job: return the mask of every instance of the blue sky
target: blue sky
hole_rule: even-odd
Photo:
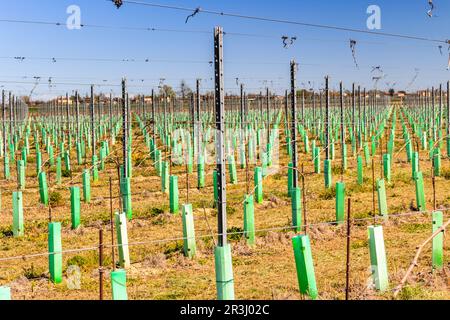
[[[195,78],[202,78],[202,89],[212,89],[213,68],[208,64],[213,55],[213,26],[221,25],[226,32],[262,35],[267,37],[225,35],[225,89],[230,92],[237,89],[235,77],[244,83],[249,91],[257,91],[266,86],[282,93],[289,83],[289,61],[293,58],[300,63],[299,86],[321,88],[325,74],[331,77],[332,87],[336,87],[341,79],[348,88],[353,81],[368,88],[373,87],[371,66],[382,66],[385,78],[378,83],[381,89],[396,82],[395,89],[404,89],[418,73],[415,83],[407,89],[436,86],[449,80],[450,71],[446,70],[448,58],[448,46],[444,45],[441,56],[437,43],[423,42],[265,22],[199,14],[185,24],[186,12],[140,6],[125,3],[118,11],[111,2],[104,0],[2,0],[0,4],[0,19],[15,19],[65,22],[68,16],[65,9],[72,4],[80,6],[82,23],[89,24],[186,30],[211,31],[211,33],[175,33],[85,28],[81,30],[69,30],[64,27],[18,24],[0,22],[0,36],[2,43],[0,51],[0,85],[5,89],[28,95],[34,84],[13,82],[34,82],[33,75],[42,77],[34,92],[34,98],[48,97],[76,89],[83,93],[88,92],[88,83],[120,84],[120,78],[125,76],[129,79],[130,93],[147,92],[158,86],[159,78],[166,78],[165,83],[177,87],[184,78],[189,86],[194,87]],[[382,32],[409,34],[444,40],[450,38],[450,1],[434,0],[436,17],[430,18],[425,14],[428,9],[427,0],[359,0],[285,1],[227,0],[193,1],[141,0],[150,2],[213,10],[362,29],[366,29],[367,7],[372,4],[380,5],[382,16]],[[1,57],[34,57],[140,59],[168,60],[170,62],[111,62],[30,60],[18,61]],[[282,47],[281,35],[295,36],[299,39],[288,50]],[[355,68],[348,39],[357,40],[356,56],[360,69]],[[118,87],[101,86],[96,91],[119,93]],[[77,83],[72,86],[57,84],[50,88],[47,83],[50,76],[56,83]]]

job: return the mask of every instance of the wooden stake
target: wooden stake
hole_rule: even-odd
[[[100,228],[99,231],[99,292],[99,299],[102,300],[103,300],[103,276],[104,272],[103,267],[103,228]]]
[[[345,296],[345,300],[349,300],[349,290],[350,270],[350,252],[351,232],[351,198],[348,198],[348,202],[347,221],[347,233],[346,254],[346,285]]]
[[[109,180],[109,184],[110,202],[110,217],[111,237],[111,247],[112,261],[113,269],[115,272],[116,267],[115,258],[114,237],[114,229],[113,206],[112,187],[112,179],[110,176]]]

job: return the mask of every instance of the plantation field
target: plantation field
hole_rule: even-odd
[[[26,170],[26,187],[23,193],[24,219],[25,228],[23,237],[12,237],[12,193],[17,187],[16,165],[11,163],[11,180],[1,179],[0,242],[0,285],[10,286],[13,299],[98,299],[99,293],[98,249],[99,227],[104,228],[105,299],[111,299],[109,273],[112,268],[111,245],[109,180],[112,180],[114,213],[120,206],[117,161],[121,161],[122,148],[119,134],[115,145],[110,145],[110,155],[106,160],[106,169],[99,172],[99,182],[91,182],[92,203],[81,203],[81,227],[71,230],[70,186],[82,186],[81,173],[88,165],[76,165],[76,150],[71,149],[72,177],[65,171],[60,187],[55,182],[55,166],[47,165],[48,154],[42,151],[44,168],[47,173],[52,221],[62,222],[62,250],[88,248],[82,252],[63,253],[63,283],[53,285],[48,274],[47,238],[49,215],[49,208],[39,203],[39,188],[36,174],[34,140],[30,135],[30,153]],[[171,174],[178,175],[180,214],[169,213],[169,195],[161,192],[161,179],[157,174],[139,126],[133,121],[132,163],[133,167],[131,183],[133,219],[127,223],[131,266],[127,270],[127,290],[129,300],[152,299],[216,299],[214,259],[214,247],[217,240],[217,211],[214,207],[213,164],[206,167],[206,186],[198,191],[196,171],[189,175],[189,201],[193,206],[197,248],[197,254],[192,260],[183,255],[183,230],[180,206],[187,201],[185,165],[173,166]],[[346,186],[346,196],[351,197],[351,216],[352,220],[350,255],[350,299],[391,299],[393,289],[399,284],[419,245],[432,234],[431,211],[433,207],[432,165],[428,150],[420,150],[420,169],[423,173],[427,212],[419,213],[416,208],[415,184],[411,176],[411,165],[407,160],[399,115],[395,133],[391,183],[385,183],[389,216],[385,221],[382,216],[373,217],[372,203],[373,199],[371,163],[364,165],[364,182],[362,186],[357,183],[357,162],[348,145],[348,168],[341,177]],[[280,167],[277,173],[266,176],[263,181],[264,202],[255,206],[256,246],[248,246],[243,236],[243,202],[246,189],[246,170],[237,166],[238,184],[227,184],[227,212],[229,239],[232,245],[232,252],[235,295],[237,299],[308,299],[299,294],[296,269],[291,239],[295,234],[292,228],[291,200],[288,194],[288,169],[289,157],[286,151],[284,124],[279,128],[280,154]],[[335,225],[335,183],[341,179],[340,145],[337,141],[332,171],[333,181],[331,189],[325,189],[323,172],[316,175],[311,154],[304,153],[303,143],[299,143],[298,164],[304,167],[306,230],[310,239],[319,299],[344,299],[346,274],[346,224]],[[444,239],[444,269],[433,271],[431,264],[431,244],[427,245],[408,283],[399,295],[399,299],[450,299],[450,241],[447,235]],[[377,292],[372,286],[367,226],[375,224],[383,225],[390,289],[384,293]],[[450,161],[443,150],[440,176],[435,178],[435,188],[437,209],[443,209],[444,221],[449,220],[450,196]],[[81,271],[80,288],[72,288],[73,275],[67,273],[67,267],[77,265]],[[374,158],[376,180],[380,177],[380,151]],[[249,164],[250,189],[253,189],[253,172],[255,165]],[[45,254],[21,260],[20,255]],[[8,257],[20,257],[10,261],[1,260]],[[397,114],[401,114],[401,108],[396,106]],[[309,140],[316,138],[310,131]],[[377,197],[375,193],[376,208],[378,213]],[[0,169],[3,173],[3,160]]]

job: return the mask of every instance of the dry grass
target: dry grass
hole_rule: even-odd
[[[132,265],[127,272],[129,299],[216,299],[213,249],[215,238],[210,236],[216,229],[216,213],[213,208],[212,167],[207,167],[207,187],[200,191],[196,189],[196,173],[191,175],[189,197],[194,209],[198,255],[194,260],[184,259],[181,240],[130,247]],[[287,196],[287,170],[282,168],[279,173],[264,180],[264,203],[255,207],[255,221],[257,230],[266,230],[257,233],[257,244],[249,249],[239,236],[231,236],[236,297],[240,299],[300,299],[291,241],[294,232],[280,229],[291,224],[290,200]],[[79,266],[82,273],[81,290],[68,290],[66,274],[62,284],[54,285],[48,281],[46,257],[0,262],[0,285],[10,285],[14,299],[98,299],[98,253],[94,251],[63,255],[65,269],[71,264]],[[181,216],[168,214],[168,195],[161,193],[160,179],[156,177],[153,168],[142,167],[133,169],[132,185],[134,220],[128,224],[129,242],[136,242],[180,238],[182,234]],[[18,239],[11,237],[12,212],[11,192],[15,187],[15,170],[11,170],[14,179],[10,182],[2,181],[2,210],[0,216],[0,257],[17,256],[47,251],[47,233],[48,209],[38,204],[39,195],[34,166],[30,161],[27,167],[27,187],[24,193],[25,236]],[[101,224],[105,229],[105,243],[110,243],[109,214],[109,176],[113,178],[115,194],[117,193],[117,173],[113,163],[108,163],[106,171],[100,172],[100,182],[92,185],[92,204],[82,204],[82,227],[75,231],[70,230],[70,194],[67,186],[53,190],[61,195],[53,209],[53,220],[63,223],[63,250],[95,246],[98,242],[98,228]],[[345,284],[345,226],[321,225],[308,228],[311,242],[320,299],[343,299]],[[431,234],[431,215],[423,215],[392,217],[384,224],[384,231],[391,287],[398,284],[414,255],[416,246]],[[367,227],[373,220],[355,222],[352,232],[351,253],[351,299],[390,299],[391,291],[384,294],[376,293],[371,286],[369,253],[367,241]],[[443,272],[431,272],[431,251],[429,247],[424,253],[410,283],[401,294],[401,299],[450,299],[448,263]],[[312,156],[301,153],[300,163],[304,163],[307,200],[307,224],[314,224],[335,219],[335,201],[333,191],[324,190],[323,175],[313,174]],[[405,153],[401,152],[392,169],[393,180],[386,188],[390,213],[410,211],[411,202],[416,201],[413,181],[409,179],[410,167],[405,161]],[[365,185],[356,185],[356,159],[349,158],[349,167],[343,178],[352,200],[352,216],[362,220],[372,216],[372,190],[371,167],[365,167]],[[245,170],[238,169],[239,184],[228,186],[228,230],[242,231],[243,225],[242,203],[245,190]],[[439,206],[450,207],[449,159],[442,158],[444,176],[436,179],[436,198]],[[421,167],[424,173],[427,208],[432,209],[430,164],[425,150],[421,155]],[[180,204],[186,200],[184,167],[173,167],[173,174],[179,174]],[[133,153],[133,162],[146,157],[144,142],[140,138],[133,141],[133,145],[143,146]],[[109,269],[113,266],[109,249],[105,263]],[[288,163],[286,153],[281,149],[281,164]],[[82,168],[72,163],[75,178]],[[336,173],[340,162],[337,158],[333,163]],[[445,262],[450,261],[448,248],[445,252]],[[398,131],[396,147],[402,145]],[[379,165],[377,159],[375,173],[379,177]],[[70,178],[65,176],[62,184],[69,184]],[[445,237],[445,247],[449,247],[449,237]],[[105,281],[106,292],[109,293],[109,281]],[[74,183],[81,186],[81,176]],[[50,187],[54,181],[53,173],[50,178]],[[120,205],[115,198],[114,209]],[[335,173],[332,180],[340,179]]]

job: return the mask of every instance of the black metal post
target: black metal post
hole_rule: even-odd
[[[225,133],[224,118],[225,114],[224,105],[224,97],[223,52],[223,29],[217,26],[214,30],[214,55],[215,77],[215,108],[217,143],[216,149],[217,155],[217,161],[218,205],[218,246],[224,246],[227,242],[227,230],[226,207],[226,176],[225,153],[224,137]]]

